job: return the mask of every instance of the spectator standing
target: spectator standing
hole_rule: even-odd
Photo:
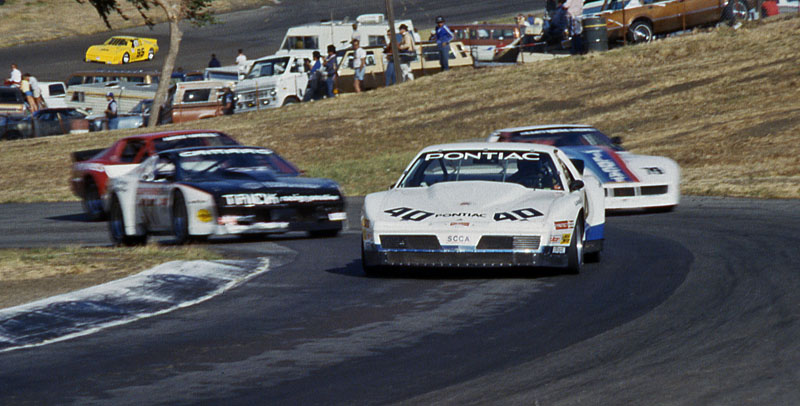
[[[22,74],[20,70],[18,68],[16,64],[11,64],[11,67],[10,76],[8,80],[10,86],[16,87],[20,87],[22,79]]]
[[[327,56],[324,63],[324,67],[326,74],[326,85],[327,97],[331,98],[336,96],[334,90],[338,67],[337,65],[336,50],[335,46],[331,44],[327,48],[328,55]]]
[[[33,96],[31,88],[28,73],[22,76],[20,84],[20,89],[24,95],[29,107],[29,111],[33,112],[37,111],[37,105]]]
[[[399,45],[402,40],[402,34],[396,34],[394,40],[391,39],[391,29],[387,30],[387,35],[388,41],[384,51],[384,55],[387,63],[384,75],[385,75],[385,86],[387,87],[395,84],[396,79],[394,61],[392,50],[392,44],[393,42]]]
[[[221,67],[221,63],[220,62],[217,58],[215,54],[211,54],[211,59],[208,64],[209,69],[210,68]]]
[[[112,92],[108,92],[106,96],[108,102],[107,107],[105,111],[106,123],[106,129],[116,128],[116,124],[112,124],[112,120],[116,119],[118,115],[118,105]]]
[[[403,81],[414,80],[414,76],[410,67],[410,63],[416,58],[415,44],[412,36],[405,24],[401,24],[399,28],[400,32],[401,38],[398,48],[400,56],[400,65]]]
[[[353,31],[351,35],[351,45],[353,41],[358,40],[360,44],[361,40],[361,35],[359,31],[358,30],[358,24],[353,22],[352,27]]]
[[[39,84],[38,79],[33,76],[29,73],[24,74],[27,75],[34,101],[37,110],[44,108],[44,101],[42,97],[42,93]]]
[[[233,92],[230,87],[226,86],[223,90],[223,94],[222,98],[223,104],[223,108],[222,110],[224,115],[230,115],[234,114],[235,106],[235,96]]]
[[[415,44],[421,42],[421,36],[418,31],[416,27],[413,30],[412,34],[413,38]]]
[[[574,55],[584,54],[583,45],[582,11],[583,5],[583,0],[567,0],[564,6],[567,10],[569,23],[569,29],[571,36],[571,49],[570,53]]]
[[[313,51],[312,55],[313,63],[310,63],[308,72],[309,80],[303,101],[317,100],[321,98],[322,94],[321,89],[323,85],[322,80],[322,69],[323,65],[320,53],[317,51]]]
[[[449,70],[449,43],[453,40],[454,36],[451,30],[445,24],[445,19],[441,16],[437,16],[435,20],[437,27],[435,30],[435,36],[440,56],[440,62],[442,70],[443,71]]]
[[[360,93],[362,91],[361,86],[362,82],[364,79],[366,63],[366,51],[360,47],[360,41],[356,39],[352,40],[352,44],[354,51],[353,68],[355,72],[354,75],[354,88],[356,93]]]
[[[243,49],[239,49],[237,57],[235,58],[235,62],[238,67],[239,72],[241,73],[245,73],[247,64],[247,58],[245,54],[243,53]]]

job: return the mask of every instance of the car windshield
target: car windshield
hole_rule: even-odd
[[[236,149],[209,149],[179,152],[180,160],[179,166],[186,180],[216,180],[233,176],[259,173],[262,174],[266,172],[271,175],[294,176],[299,174],[298,170],[291,164],[270,150],[254,148],[240,148]],[[264,176],[258,176],[257,179],[261,180]]]
[[[204,146],[215,146],[238,145],[238,143],[227,135],[220,133],[195,133],[191,134],[185,134],[170,136],[154,140],[154,146],[157,152],[163,151],[171,149]]]
[[[287,36],[283,43],[282,49],[290,50],[295,49],[313,49],[311,50],[319,49],[318,40],[318,36]]]
[[[525,142],[549,145],[560,147],[569,146],[601,146],[610,148],[614,150],[623,150],[622,147],[614,143],[604,134],[598,130],[593,128],[553,128],[549,129],[535,129],[512,132],[501,132],[500,136],[503,141],[512,142]]]
[[[16,88],[5,88],[0,90],[0,103],[23,103],[24,101],[21,91]]]
[[[129,42],[125,39],[113,37],[106,41],[107,46],[108,45],[123,46],[127,46]]]
[[[449,151],[433,151],[422,154],[414,164],[404,179],[400,182],[400,187],[426,187],[442,182],[484,181],[510,183],[517,183],[529,188],[542,189],[563,190],[555,164],[549,154],[527,151],[454,150]]]
[[[279,58],[260,61],[256,62],[247,76],[247,78],[254,78],[268,76],[279,75],[286,71],[289,61],[289,56],[284,58]]]

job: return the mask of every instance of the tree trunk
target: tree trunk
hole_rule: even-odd
[[[170,2],[159,1],[158,3],[165,11],[169,22],[170,32],[170,41],[169,50],[162,66],[159,83],[151,109],[150,118],[148,124],[148,128],[154,128],[158,123],[162,108],[166,101],[171,81],[171,74],[174,68],[183,34],[179,26],[180,18],[180,7]]]

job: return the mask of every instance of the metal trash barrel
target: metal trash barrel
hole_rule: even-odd
[[[589,17],[583,19],[583,27],[584,31],[583,34],[586,41],[586,49],[590,52],[600,52],[608,50],[608,41],[606,21],[604,17]]]

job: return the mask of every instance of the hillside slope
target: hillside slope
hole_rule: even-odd
[[[388,187],[418,149],[429,144],[485,137],[492,129],[521,125],[557,123],[582,123],[594,125],[610,135],[624,137],[624,145],[633,152],[670,156],[683,167],[683,192],[687,194],[800,198],[800,102],[797,97],[800,84],[800,18],[781,18],[752,22],[735,31],[726,27],[593,55],[498,68],[454,70],[386,89],[268,111],[242,114],[163,128],[211,128],[227,131],[245,143],[272,147],[308,171],[310,175],[331,177],[340,181],[349,195],[360,195]],[[0,193],[3,201],[49,201],[71,199],[67,184],[70,151],[108,145],[114,139],[132,131],[34,139],[0,143]]]

